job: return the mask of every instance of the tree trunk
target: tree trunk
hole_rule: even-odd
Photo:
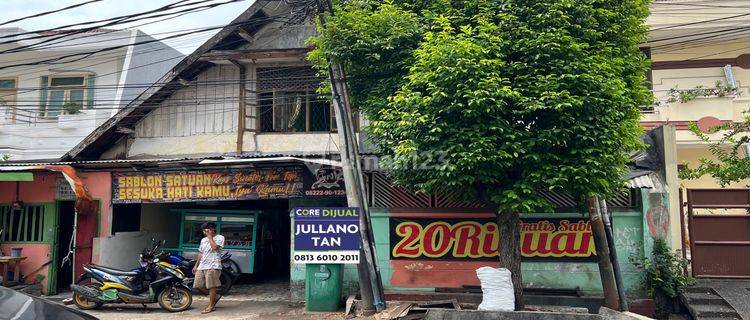
[[[524,310],[523,291],[523,286],[521,268],[520,233],[519,225],[521,220],[518,212],[500,212],[498,215],[498,223],[500,239],[500,250],[499,254],[500,266],[511,271],[515,300],[515,310]]]
[[[591,224],[592,234],[594,239],[603,291],[604,299],[604,305],[609,308],[615,310],[620,310],[617,288],[609,248],[604,223],[601,214],[597,197],[589,197],[588,201],[589,207],[589,217]]]

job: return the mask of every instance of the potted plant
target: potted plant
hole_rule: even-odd
[[[654,242],[652,256],[651,258],[643,258],[639,261],[633,263],[644,272],[643,283],[649,295],[654,299],[655,309],[655,315],[657,319],[668,319],[670,314],[674,311],[674,307],[676,303],[676,299],[683,288],[693,283],[693,279],[686,274],[687,261],[677,252],[672,252],[664,239],[656,239]]]
[[[62,107],[63,111],[67,114],[73,115],[76,114],[80,113],[80,112],[82,108],[81,104],[71,101],[65,103]]]

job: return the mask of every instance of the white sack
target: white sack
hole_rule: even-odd
[[[480,281],[482,292],[483,293],[482,302],[478,307],[479,310],[498,311],[513,311],[515,308],[514,291],[511,277],[511,273],[508,269],[502,268],[483,267],[476,270],[477,275]]]

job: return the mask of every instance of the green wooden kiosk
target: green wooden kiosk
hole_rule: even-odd
[[[217,233],[225,237],[224,250],[232,253],[232,260],[236,262],[242,273],[252,274],[256,269],[255,265],[258,252],[258,227],[261,222],[261,211],[233,210],[180,209],[179,209],[172,210],[180,215],[180,233],[177,251],[184,257],[194,259],[197,255],[200,242],[204,236],[200,226],[205,222],[214,222],[217,227]]]

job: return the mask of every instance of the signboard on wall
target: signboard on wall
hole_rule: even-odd
[[[359,262],[360,254],[359,208],[293,208],[294,224],[294,245],[293,262],[304,264],[309,263],[324,264],[355,264]]]
[[[251,200],[262,199],[295,198],[303,196],[303,186],[302,167],[281,167],[273,168],[214,171],[145,172],[129,173],[113,173],[113,189],[112,203],[169,202],[184,202],[200,200]]]
[[[310,197],[345,196],[346,194],[343,174],[340,167],[324,166],[314,166],[307,172],[307,176],[305,178],[305,196]]]
[[[56,179],[55,200],[65,200],[72,201],[76,200],[76,196],[69,183],[66,179],[62,178]]]
[[[390,217],[390,253],[393,260],[405,259],[418,260],[450,260],[497,261],[499,253],[500,239],[495,218],[481,218],[458,219],[454,218],[412,218]],[[587,261],[596,261],[596,253],[590,223],[587,219],[578,218],[568,219],[523,219],[521,227],[521,254],[524,260],[546,260],[559,261],[564,260]]]

